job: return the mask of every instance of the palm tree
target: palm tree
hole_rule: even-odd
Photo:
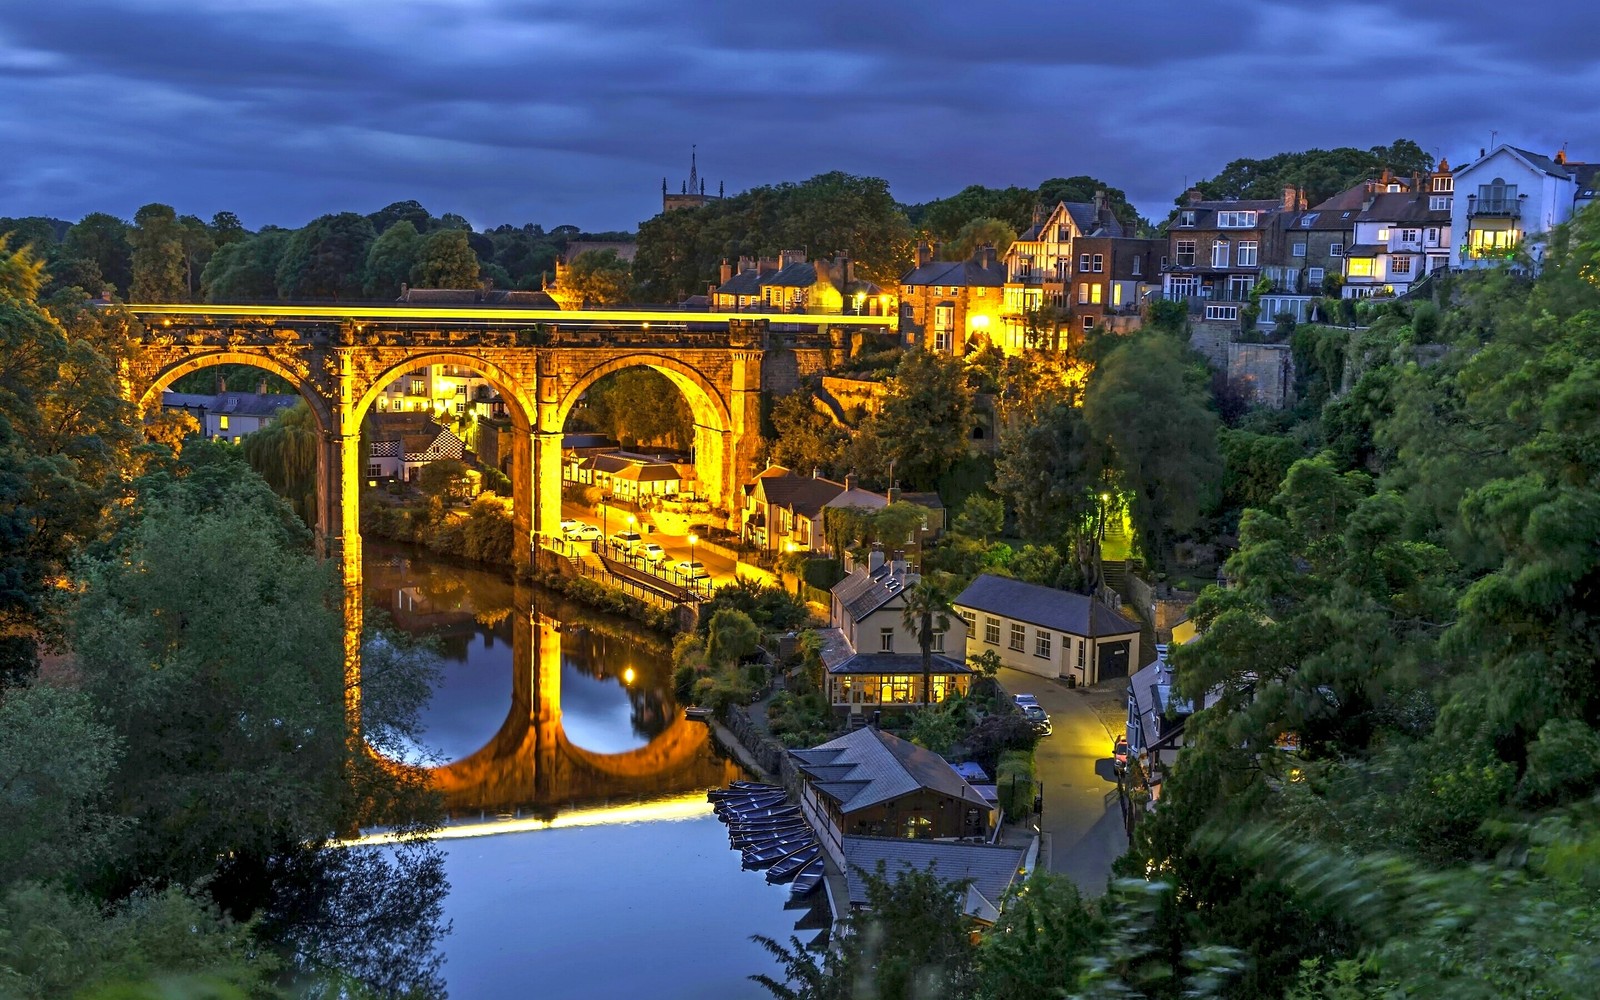
[[[952,595],[941,580],[926,575],[904,593],[903,623],[907,629],[914,632],[921,650],[923,673],[923,701],[925,705],[931,705],[931,668],[932,648],[935,632],[947,631],[950,625],[949,616],[953,612]]]

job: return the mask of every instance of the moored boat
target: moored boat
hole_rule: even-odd
[[[744,849],[742,857],[743,866],[752,869],[766,868],[802,848],[815,843],[814,839],[809,833],[803,836],[783,839],[775,841],[766,846],[757,845]]]
[[[797,873],[791,886],[791,899],[797,899],[814,891],[821,883],[825,875],[825,863],[819,852],[817,857],[810,861]]]
[[[814,843],[799,850],[775,863],[767,872],[766,879],[769,883],[782,884],[795,878],[804,867],[816,859],[820,854],[820,847]]]

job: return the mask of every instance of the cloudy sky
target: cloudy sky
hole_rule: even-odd
[[[1034,185],[1046,177],[1091,174],[1124,189],[1146,214],[1161,214],[1188,180],[1211,175],[1230,159],[1314,146],[1372,146],[1405,136],[1456,163],[1472,157],[1492,136],[1550,154],[1566,142],[1574,160],[1600,159],[1600,5],[1588,0],[1541,0],[1514,6],[1483,0],[1369,4],[1339,0],[1158,0],[1090,5],[1062,0],[673,0],[0,0],[0,215],[41,214],[73,219],[99,209],[128,217],[144,202],[166,201],[185,214],[235,210],[248,225],[298,226],[322,212],[372,209],[413,197],[437,214],[454,210],[481,226],[506,222],[628,229],[657,211],[663,174],[677,190],[697,142],[702,175],[732,191],[836,169],[886,177],[901,202],[927,201],[973,183]]]

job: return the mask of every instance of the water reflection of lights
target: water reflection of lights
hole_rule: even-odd
[[[551,820],[534,817],[485,821],[444,827],[433,834],[433,839],[447,840],[554,829],[650,822],[698,819],[714,813],[703,792],[628,805],[575,810],[559,814]],[[340,842],[341,846],[365,846],[395,844],[406,838],[388,831],[378,831]]]

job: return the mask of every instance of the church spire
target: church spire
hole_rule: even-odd
[[[697,190],[698,185],[697,162],[697,144],[691,146],[691,169],[688,181],[688,190],[692,192]]]

